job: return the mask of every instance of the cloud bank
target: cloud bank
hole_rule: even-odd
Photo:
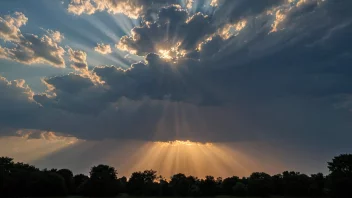
[[[133,28],[130,35],[123,36],[116,45],[118,49],[144,57],[144,61],[134,63],[128,68],[101,65],[88,69],[87,54],[79,49],[68,49],[71,66],[78,72],[43,79],[48,91],[36,95],[23,81],[9,81],[2,78],[3,90],[12,94],[1,99],[4,121],[0,122],[0,126],[15,129],[50,130],[84,139],[128,139],[161,140],[188,139],[196,141],[245,141],[280,138],[288,141],[309,142],[325,145],[335,142],[345,146],[350,135],[351,119],[348,102],[352,92],[349,64],[352,58],[352,49],[350,45],[352,26],[352,17],[349,10],[350,1],[315,0],[309,1],[248,1],[242,0],[230,1],[211,1],[215,11],[209,14],[199,12],[193,13],[179,5],[169,5],[164,1],[159,1],[153,20],[143,20],[141,25]],[[147,16],[150,1],[106,1],[73,0],[68,7],[68,11],[78,15],[105,11],[112,14],[121,13],[133,18]],[[33,38],[22,36],[20,40],[26,39],[32,43],[43,43],[57,44],[58,40],[48,36],[38,42]],[[41,55],[41,61],[49,61],[48,55],[35,48],[34,55]],[[9,49],[0,47],[0,56],[7,57]],[[106,46],[101,44],[96,47],[101,53]],[[49,63],[61,65],[53,57]],[[33,45],[20,44],[30,49]],[[8,121],[16,117],[17,121]],[[121,10],[124,5],[127,9]]]

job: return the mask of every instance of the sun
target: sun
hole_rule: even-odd
[[[182,49],[180,49],[181,44],[179,41],[177,44],[172,47],[168,49],[164,49],[162,48],[158,50],[158,55],[159,53],[160,58],[167,60],[170,60],[175,61],[181,58],[185,57],[186,53],[186,51]]]
[[[173,59],[173,58],[170,54],[170,50],[159,50],[160,57],[164,59],[169,60]]]

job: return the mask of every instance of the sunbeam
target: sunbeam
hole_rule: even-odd
[[[87,163],[92,165],[96,161],[113,165],[117,168],[119,175],[130,176],[133,172],[150,169],[156,170],[160,174],[168,178],[174,174],[183,173],[203,178],[207,175],[219,176],[223,177],[231,175],[243,176],[247,176],[254,170],[268,169],[272,174],[279,170],[284,170],[278,161],[269,161],[274,157],[268,152],[267,156],[268,160],[262,159],[259,161],[255,159],[259,153],[251,154],[247,151],[247,147],[252,147],[259,143],[244,143],[238,144],[218,143],[196,142],[185,140],[146,142],[125,140],[123,144],[121,141],[108,141],[96,142],[96,148],[102,147],[104,149],[100,151],[87,150],[92,161]],[[77,162],[74,158],[74,155],[70,158],[65,157],[65,160],[70,160],[70,163]],[[63,156],[50,157],[49,159],[61,159]],[[80,148],[70,148],[74,154]],[[80,156],[86,156],[85,152],[79,151]],[[44,163],[47,166],[58,162]],[[80,171],[84,170],[89,171],[81,166]],[[80,144],[89,144],[89,141]],[[267,149],[267,145],[263,147]]]
[[[83,18],[88,22],[89,22],[95,29],[99,31],[106,36],[110,38],[110,40],[116,43],[119,41],[120,37],[117,36],[116,32],[114,32],[108,27],[98,18],[94,16],[92,16],[88,18]]]
[[[43,136],[37,139],[30,139],[26,137],[0,137],[0,156],[10,156],[20,161],[33,162],[40,159],[44,158],[52,154],[75,144],[79,142],[79,140],[75,138],[71,137],[60,137],[53,134],[47,134],[51,137],[46,136],[46,137]]]
[[[352,60],[352,18],[351,11],[352,1],[318,0],[102,0],[19,1],[0,0],[0,174],[6,168],[6,179],[12,182],[13,197],[22,189],[28,190],[29,195],[19,193],[18,197],[31,197],[39,179],[46,189],[37,192],[52,194],[54,188],[47,187],[46,177],[61,188],[62,194],[88,195],[102,187],[114,188],[110,193],[135,193],[139,195],[179,195],[178,188],[188,187],[187,196],[203,196],[217,193],[236,196],[246,191],[246,196],[257,196],[252,186],[263,187],[256,182],[265,179],[276,185],[286,184],[286,171],[300,171],[289,173],[309,182],[300,182],[310,194],[319,183],[321,194],[331,191],[324,185],[336,174],[325,164],[334,154],[351,152],[352,70],[350,64]],[[154,171],[138,172],[152,169],[168,180],[175,174],[183,178],[180,183],[176,175],[169,184],[162,177],[150,178]],[[23,178],[12,174],[12,170],[27,169]],[[230,178],[230,184],[209,176],[221,177],[240,176]],[[148,188],[132,189],[135,180]],[[213,192],[206,192],[208,183],[217,184]],[[180,173],[206,179],[193,181]],[[11,158],[16,162],[32,163],[36,168],[19,163],[12,163]],[[94,185],[102,179],[110,185]],[[285,194],[287,186],[280,189],[277,195]],[[310,176],[304,175],[318,172],[324,173]],[[75,189],[70,185],[74,178]],[[82,173],[91,176],[74,175]]]

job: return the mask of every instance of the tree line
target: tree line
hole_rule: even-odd
[[[151,170],[146,170],[142,172],[133,172],[129,179],[122,177],[118,178],[116,168],[106,165],[93,166],[90,171],[89,176],[82,174],[74,175],[72,171],[68,169],[45,169],[41,170],[31,165],[18,162],[14,162],[12,158],[6,157],[0,157],[0,197],[57,196],[65,196],[72,195],[97,197],[114,196],[124,193],[135,196],[214,196],[219,195],[242,196],[267,196],[276,195],[281,196],[342,197],[352,197],[352,154],[343,154],[333,158],[328,164],[329,174],[324,176],[322,173],[313,174],[309,176],[296,171],[286,171],[281,174],[272,175],[262,172],[254,172],[248,177],[244,177],[240,178],[236,176],[225,178],[215,178],[211,175],[201,179],[193,176],[187,176],[181,173],[173,175],[169,180],[157,175],[157,171]]]

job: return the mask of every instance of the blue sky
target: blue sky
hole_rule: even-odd
[[[31,139],[72,137],[87,141],[123,140],[144,141],[162,141],[185,140],[224,143],[262,142],[273,144],[280,142],[276,147],[283,148],[287,145],[292,145],[298,153],[306,149],[319,156],[316,161],[323,162],[331,153],[350,152],[352,106],[351,68],[352,54],[351,39],[352,27],[351,0],[276,0],[268,1],[246,0],[215,0],[201,1],[175,0],[171,1],[161,0],[84,0],[48,1],[2,0],[0,4],[0,110],[0,136],[5,137],[25,137]]]
[[[117,16],[111,16],[106,13],[98,13],[93,16],[78,16],[68,13],[67,8],[69,1],[55,1],[49,2],[44,0],[34,1],[20,1],[22,0],[9,1],[5,0],[0,2],[1,7],[0,10],[2,16],[17,12],[22,12],[25,16],[29,18],[28,23],[20,29],[23,33],[27,33],[41,35],[45,33],[44,31],[48,29],[58,31],[63,34],[65,38],[62,42],[62,46],[76,46],[87,50],[89,62],[93,62],[89,67],[94,67],[93,63],[111,65],[116,64],[116,62],[120,63],[119,66],[128,67],[130,63],[117,54],[112,54],[113,60],[100,55],[95,53],[93,49],[97,43],[113,43],[118,40],[113,40],[130,33],[124,31],[115,21],[115,19],[124,20],[132,28],[134,24],[138,24],[138,20],[132,20],[123,15]],[[36,91],[43,91],[45,88],[38,79],[44,76],[51,76],[67,74],[73,71],[69,68],[65,69],[56,69],[43,64],[33,64],[32,68],[25,65],[14,62],[1,60],[4,62],[1,72],[3,76],[11,80],[22,78]],[[104,32],[111,32],[108,35]],[[107,29],[98,29],[102,27]]]

